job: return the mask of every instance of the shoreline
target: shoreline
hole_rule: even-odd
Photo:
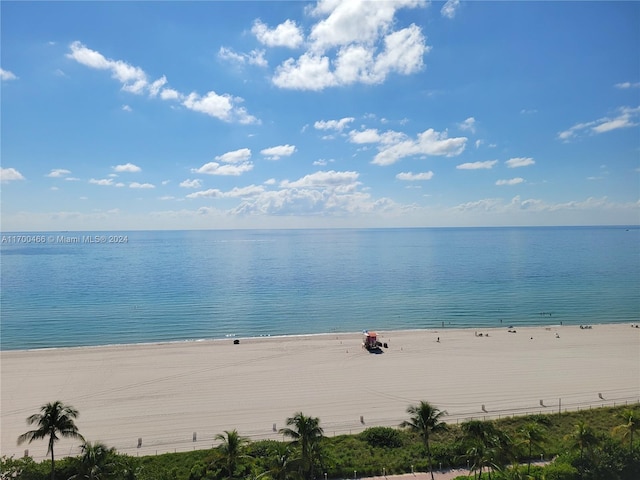
[[[578,325],[534,326],[515,326],[516,333],[508,333],[508,326],[475,329],[449,328],[379,331],[380,340],[390,346],[377,356],[361,349],[362,333],[332,333],[286,336],[255,337],[103,346],[1,351],[1,455],[22,456],[26,448],[35,459],[43,458],[47,448],[44,441],[18,447],[14,440],[28,429],[25,419],[46,403],[59,400],[80,410],[77,426],[88,441],[102,441],[123,453],[137,455],[210,448],[217,433],[236,428],[241,435],[254,439],[282,439],[276,432],[297,410],[319,418],[327,436],[358,432],[370,426],[396,426],[406,418],[406,407],[423,399],[448,412],[447,423],[528,413],[554,413],[560,410],[572,410],[607,404],[640,401],[640,328],[632,328],[629,323],[593,324],[591,329],[580,329]],[[78,443],[61,439],[56,456],[76,455]]]
[[[177,339],[173,340],[147,341],[128,343],[112,343],[89,345],[76,345],[45,347],[19,348],[2,349],[0,343],[0,353],[19,352],[30,352],[64,350],[133,347],[171,345],[176,344],[209,343],[239,340],[250,341],[257,340],[280,339],[345,335],[362,335],[366,330],[360,331],[341,331],[313,333],[261,335],[249,336],[230,334],[224,337]],[[517,322],[493,325],[459,326],[448,325],[437,327],[414,328],[386,330],[372,328],[371,331],[408,333],[415,332],[459,331],[483,330],[496,331],[512,327],[517,329],[579,327],[579,323],[570,323],[564,324],[561,320],[561,324],[544,324],[522,323]],[[606,323],[589,323],[581,325],[599,326],[618,325],[640,325],[640,316],[637,323],[629,320]]]

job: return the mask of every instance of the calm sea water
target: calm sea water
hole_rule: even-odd
[[[502,228],[208,231],[82,232],[26,234],[31,240],[7,233],[1,234],[1,302],[0,345],[2,350],[225,338],[229,336],[285,335],[401,329],[479,327],[521,325],[640,322],[640,229],[636,227],[576,227],[572,228]],[[104,237],[123,236],[122,243],[103,243]]]

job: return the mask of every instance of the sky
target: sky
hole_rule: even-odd
[[[640,2],[537,2],[320,0],[316,2],[234,1],[156,2],[1,2],[1,231],[284,228],[612,225],[640,225]]]

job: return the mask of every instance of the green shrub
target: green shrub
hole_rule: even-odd
[[[359,434],[359,437],[373,447],[396,448],[403,446],[403,440],[401,432],[396,429],[388,427],[371,427]]]

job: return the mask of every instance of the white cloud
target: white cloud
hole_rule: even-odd
[[[18,78],[15,74],[10,71],[6,70],[0,68],[0,80],[4,81],[15,80]]]
[[[354,43],[373,44],[384,34],[390,31],[394,22],[396,11],[403,8],[413,8],[426,5],[424,0],[398,0],[394,2],[373,2],[366,0],[337,1],[333,0],[320,0],[310,12],[312,17],[325,17],[313,26],[309,36],[313,50],[320,51]]]
[[[269,160],[278,160],[284,156],[290,156],[296,151],[296,147],[292,145],[284,145],[276,146],[264,149],[259,152],[263,155]]]
[[[460,0],[448,0],[443,6],[440,11],[442,16],[446,18],[453,19],[455,16],[457,11],[460,6]]]
[[[244,148],[233,151],[227,152],[221,155],[214,157],[216,161],[207,163],[196,169],[190,170],[194,173],[213,175],[230,176],[238,176],[253,169],[253,163],[248,160],[251,158],[251,149]]]
[[[128,112],[132,112],[132,108],[128,105],[127,106],[126,104],[121,107],[122,110]]]
[[[45,175],[48,177],[53,178],[57,178],[64,177],[69,174],[71,173],[71,171],[66,169],[52,169],[49,174]]]
[[[25,179],[23,175],[19,171],[14,168],[0,168],[0,183],[6,183],[10,181],[21,180]]]
[[[227,47],[221,47],[218,53],[218,57],[224,60],[236,63],[241,65],[245,64],[254,65],[262,67],[267,67],[268,63],[264,56],[266,51],[254,49],[249,53],[238,53]]]
[[[182,105],[188,109],[206,114],[226,122],[237,122],[243,124],[252,124],[259,123],[258,119],[248,113],[244,107],[238,106],[244,99],[227,94],[220,95],[213,91],[209,91],[203,96],[193,92],[188,95],[184,95],[173,89],[163,87],[168,83],[165,75],[149,84],[146,73],[141,68],[133,66],[123,61],[107,59],[99,52],[89,49],[79,41],[75,41],[70,46],[71,53],[66,56],[81,64],[94,69],[111,71],[112,77],[123,83],[122,89],[131,93],[140,94],[147,92],[151,98],[159,96],[162,100],[177,100],[182,101]]]
[[[423,57],[430,50],[420,27],[414,24],[394,31],[396,11],[403,8],[413,8],[427,4],[422,0],[401,0],[394,2],[374,2],[363,0],[352,0],[348,2],[338,2],[334,0],[321,0],[309,11],[312,16],[321,18],[312,28],[309,37],[308,49],[296,59],[290,57],[277,67],[272,82],[278,87],[305,90],[321,90],[328,87],[358,83],[377,84],[384,82],[389,74],[396,73],[407,75],[423,69]]]
[[[389,130],[381,134],[377,129],[367,129],[359,131],[353,131],[349,132],[349,138],[350,142],[358,144],[379,143],[388,145],[391,144],[398,143],[409,138],[403,133]]]
[[[334,130],[341,131],[348,125],[355,120],[353,117],[346,117],[339,120],[330,120],[326,121],[322,120],[314,122],[314,128],[320,130]]]
[[[466,170],[489,169],[493,168],[498,162],[498,160],[492,160],[488,161],[480,161],[460,164],[456,166],[456,169]]]
[[[215,162],[210,162],[197,169],[190,170],[194,173],[224,176],[238,176],[253,169],[253,164],[250,162],[246,162],[238,164],[222,164]]]
[[[104,179],[97,179],[91,178],[89,181],[90,184],[93,184],[103,186],[112,186],[114,185],[113,180],[112,178]]]
[[[191,180],[192,179],[186,179],[179,184],[180,187],[187,188],[200,188],[201,186],[201,182],[199,179],[195,179]]]
[[[463,122],[459,124],[458,123],[458,127],[462,130],[469,131],[472,133],[475,133],[475,125],[476,121],[474,117],[469,117]]]
[[[356,186],[359,174],[354,171],[339,172],[331,170],[332,171],[319,171],[305,176],[293,182],[287,181],[280,182],[282,187],[293,188],[342,188],[346,186]]]
[[[112,169],[116,172],[120,172],[118,173],[125,172],[134,173],[139,172],[143,169],[131,163],[125,163],[127,164],[117,165],[112,167]]]
[[[637,117],[640,112],[640,107],[634,108],[624,107],[620,109],[620,114],[616,117],[612,119],[606,118],[600,120],[602,121],[591,129],[596,133],[602,133],[622,128],[637,126],[638,124],[631,119]]]
[[[495,185],[499,186],[503,186],[506,185],[510,186],[512,185],[516,185],[524,182],[524,178],[516,177],[518,178],[507,179],[503,179],[496,181]]]
[[[428,129],[418,135],[415,141],[410,139],[379,147],[379,152],[374,158],[372,163],[378,165],[386,166],[397,162],[403,158],[416,155],[445,156],[449,157],[459,155],[465,149],[467,138],[465,137],[447,138],[447,132],[437,132],[432,129]]]
[[[201,198],[218,198],[222,196],[222,192],[218,189],[207,189],[209,190],[195,192],[187,195],[186,198],[194,199]]]
[[[619,89],[623,89],[640,88],[640,82],[623,82],[621,83],[615,84],[615,87]]]
[[[162,90],[160,94],[160,98],[163,100],[177,100],[181,98],[181,94],[177,91],[173,89],[167,88]]]
[[[138,189],[151,189],[155,188],[155,185],[148,183],[143,183],[133,182],[129,184],[130,189],[131,188]]]
[[[218,189],[210,189],[203,191],[195,192],[186,196],[186,197],[191,199],[206,198],[243,198],[256,196],[264,192],[264,187],[252,185],[244,187],[234,187],[231,191],[224,192]]]
[[[405,172],[399,173],[395,176],[398,180],[409,181],[418,181],[429,180],[433,178],[434,174],[431,170],[427,172],[424,172],[415,174],[411,172]]]
[[[251,150],[247,148],[243,148],[233,151],[231,151],[215,157],[215,160],[226,163],[235,163],[244,162],[248,161],[251,157]]]
[[[566,130],[558,133],[558,138],[564,141],[568,141],[586,131],[595,134],[599,134],[623,128],[633,127],[638,125],[637,118],[640,113],[640,107],[631,107],[625,106],[617,108],[618,114],[615,118],[606,117],[593,121],[578,123]]]
[[[261,43],[270,47],[280,47],[297,48],[303,43],[304,39],[301,29],[297,25],[295,21],[287,20],[273,29],[269,29],[267,25],[256,19],[251,31]]]
[[[259,123],[255,116],[249,115],[244,107],[240,107],[236,104],[243,102],[241,98],[232,96],[227,94],[219,95],[213,91],[209,91],[204,97],[194,92],[190,94],[183,100],[182,105],[191,110],[203,113],[227,122],[231,122],[236,121],[242,124],[248,124]]]
[[[509,159],[505,163],[508,168],[516,168],[528,166],[535,164],[535,159],[528,157],[517,157]]]
[[[107,59],[101,54],[84,46],[81,42],[75,41],[70,45],[71,53],[66,56],[82,64],[91,68],[110,71],[113,77],[123,84],[123,90],[137,94],[143,93],[148,84],[147,76],[143,70],[138,67],[133,66],[123,61]]]
[[[155,81],[149,85],[149,94],[152,98],[153,97],[157,96],[163,87],[167,84],[167,80],[164,74],[161,78]]]

